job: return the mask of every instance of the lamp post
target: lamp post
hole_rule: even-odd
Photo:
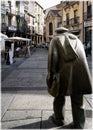
[[[20,15],[16,15],[17,25],[17,33],[19,37],[19,29],[20,19]]]

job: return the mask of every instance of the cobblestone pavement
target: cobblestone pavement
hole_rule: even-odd
[[[62,127],[58,127],[54,124],[53,123],[50,117],[53,113],[53,97],[50,96],[47,91],[46,81],[47,69],[47,49],[45,48],[36,48],[30,57],[24,58],[17,58],[15,63],[12,65],[7,66],[3,63],[1,67],[2,82],[1,83],[1,129],[62,129]],[[86,116],[86,120],[85,129],[92,129],[92,108],[93,110],[92,101],[92,95],[86,95],[84,98]],[[73,121],[72,120],[70,97],[66,97],[66,104],[65,109],[66,115],[65,119],[67,124],[68,124]],[[91,70],[92,70],[91,63],[91,59],[89,56],[88,61],[89,65]]]

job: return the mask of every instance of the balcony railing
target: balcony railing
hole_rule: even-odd
[[[16,15],[16,9],[15,11],[12,7],[11,10],[8,6],[6,9],[7,14],[10,15]]]
[[[80,21],[80,17],[75,17],[71,19],[71,24],[72,26],[79,25]]]
[[[71,25],[71,20],[69,19],[70,20],[63,21],[64,28],[65,27],[70,27]]]
[[[62,26],[62,21],[59,21],[57,24],[57,25],[59,28],[61,24]]]
[[[7,14],[6,13],[5,4],[1,4],[1,13]]]
[[[24,10],[28,11],[28,5],[24,3]]]
[[[28,4],[29,3],[28,0],[23,0],[24,2],[24,3]]]
[[[75,4],[79,4],[79,1],[71,1],[67,2],[64,2],[63,6],[64,8],[65,9],[69,7],[74,5]]]
[[[79,4],[79,1],[73,1],[72,0],[71,5],[78,4]]]
[[[6,14],[6,9],[5,8],[1,8],[1,12],[2,14]]]
[[[64,27],[76,26],[79,25],[80,21],[79,22],[79,17],[77,17],[64,21],[63,22]]]
[[[16,15],[20,15],[22,18],[24,15],[24,13],[19,12],[21,11],[16,11]]]
[[[86,20],[90,18],[91,20],[92,16],[92,12],[90,13],[85,12],[84,15],[84,20]]]

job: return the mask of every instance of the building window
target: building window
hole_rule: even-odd
[[[92,8],[91,4],[88,4],[87,2],[87,18],[91,18],[92,16]]]
[[[51,23],[49,23],[49,35],[53,35],[53,24]]]
[[[2,23],[5,23],[5,14],[1,14],[1,17]]]
[[[69,25],[69,14],[70,13],[66,14],[66,25]]]
[[[68,1],[67,0],[66,5],[69,5],[71,3]]]
[[[11,1],[8,1],[10,13],[11,13]]]
[[[78,22],[78,16],[77,18],[78,14],[78,11],[76,10],[74,10],[74,24],[77,24]]]
[[[8,25],[11,26],[11,17],[8,16]]]

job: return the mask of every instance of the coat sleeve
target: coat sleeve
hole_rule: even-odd
[[[50,86],[51,86],[53,79],[57,69],[58,59],[58,54],[56,42],[56,39],[55,38],[53,39],[52,40],[50,43],[48,54],[48,70],[47,81],[47,85]]]

